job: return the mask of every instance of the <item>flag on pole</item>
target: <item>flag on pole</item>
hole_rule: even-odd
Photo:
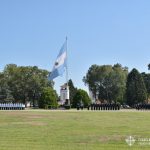
[[[57,77],[63,75],[64,72],[66,67],[67,67],[66,58],[67,60],[67,49],[65,48],[67,48],[66,44],[66,40],[65,42],[61,48],[56,60],[51,73],[49,74],[48,79],[51,80],[52,80]]]

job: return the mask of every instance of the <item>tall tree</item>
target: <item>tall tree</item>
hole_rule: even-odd
[[[5,73],[0,73],[0,100],[13,100],[13,96],[12,96],[8,86],[6,78],[4,74]]]
[[[99,75],[98,77],[99,70],[99,66],[95,64],[96,65],[92,65],[89,69],[86,75],[86,76],[83,77],[83,83],[84,81],[85,85],[88,85],[89,89],[93,94],[96,100],[97,96],[97,92],[99,88]]]
[[[57,104],[58,96],[56,92],[56,91],[49,87],[45,87],[47,88],[43,88],[41,95],[41,97],[39,103],[39,107],[41,108],[45,108],[46,109],[50,107],[51,108],[57,108],[58,102]]]
[[[104,65],[100,66],[96,65],[92,65],[89,69],[86,75],[83,79],[84,83],[87,84],[91,92],[92,92],[96,99],[98,99],[102,101],[107,100],[107,102],[111,103],[112,102],[122,102],[124,99],[125,92],[126,86],[126,80],[128,71],[126,67],[123,67],[119,64],[117,64],[113,66],[109,65]]]
[[[138,71],[138,70],[134,68],[129,74],[128,74],[126,87],[127,87],[126,93],[127,99],[127,104],[129,104],[131,106],[138,103],[144,103],[145,101],[146,99],[147,101],[147,93],[146,89],[142,76]]]
[[[145,85],[147,90],[147,95],[148,97],[146,98],[150,98],[150,74],[149,73],[147,74],[144,72],[141,74],[144,80]]]
[[[77,91],[77,89],[74,85],[71,79],[68,81],[69,90],[70,100],[70,102],[72,106],[73,98],[75,95]]]
[[[81,89],[78,89],[73,99],[73,105],[72,105],[75,109],[78,103],[79,104],[83,103],[85,108],[86,107],[91,103],[91,100],[88,95],[86,91]]]
[[[27,101],[31,101],[33,104],[34,106],[35,100],[38,101],[40,97],[42,89],[42,88],[47,87],[52,87],[52,83],[50,83],[47,79],[48,71],[37,68],[39,67],[34,66],[34,67],[29,66],[25,67],[23,66],[17,67],[19,66],[12,64],[10,64],[6,66],[4,70],[4,74],[6,78],[8,87],[12,94],[15,101],[20,101],[26,104]]]

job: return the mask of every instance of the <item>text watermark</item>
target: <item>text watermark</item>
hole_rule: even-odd
[[[146,145],[150,146],[150,138],[136,138],[132,136],[129,136],[125,139],[126,143],[130,146],[134,146],[132,145],[137,144],[141,146],[148,146]]]

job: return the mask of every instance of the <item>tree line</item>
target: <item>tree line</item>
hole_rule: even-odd
[[[103,103],[114,103],[127,104],[131,106],[132,106],[139,103],[148,103],[148,99],[150,96],[150,74],[145,72],[141,73],[136,69],[135,68],[128,72],[128,68],[126,67],[122,67],[122,65],[120,64],[119,64],[112,65],[100,65],[102,66],[96,65],[92,65],[89,69],[86,75],[85,77],[84,75],[83,81],[87,86],[88,84],[89,89],[92,93],[95,99],[100,101]],[[150,69],[150,63],[147,68]]]
[[[1,102],[18,102],[26,104],[30,101],[33,105],[34,106],[39,102],[43,92],[48,88],[52,89],[54,83],[47,80],[47,77],[49,73],[47,70],[44,70],[40,69],[36,66],[30,67],[32,66],[18,66],[15,64],[7,64],[2,72],[0,72],[0,98]]]
[[[41,108],[56,108],[58,107],[59,97],[57,93],[54,89],[54,82],[52,81],[48,81],[48,76],[49,72],[46,70],[40,69],[36,66],[18,66],[15,64],[7,64],[4,69],[0,74],[0,102],[5,102],[24,103],[26,106],[28,101],[29,102],[31,103],[33,107],[37,106]],[[70,79],[68,83],[70,88],[70,97],[71,105],[72,107],[76,107],[77,103],[83,102],[85,106],[85,107],[90,103],[90,99],[86,91],[85,91],[81,89],[77,89],[74,85],[71,79]]]
[[[145,72],[141,73],[135,68],[129,72],[127,67],[124,67],[120,64],[112,65],[93,65],[88,69],[87,73],[83,78],[83,82],[88,86],[90,91],[96,100],[98,100],[102,103],[114,103],[127,104],[131,106],[135,104],[144,103],[148,103],[150,95],[150,74]],[[53,81],[48,81],[48,76],[49,72],[46,70],[40,69],[36,66],[18,66],[15,64],[8,64],[0,74],[0,102],[19,102],[27,104],[27,102],[31,102],[33,106],[37,106],[41,108],[58,107],[59,98],[57,92],[53,89],[54,83]],[[91,102],[91,100],[88,95],[87,92],[74,86],[73,81],[70,79],[68,83],[70,91],[70,101],[73,108],[82,102],[86,108]],[[150,70],[150,63],[147,68]]]

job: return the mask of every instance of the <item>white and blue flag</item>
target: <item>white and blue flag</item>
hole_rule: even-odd
[[[67,51],[66,42],[65,42],[60,50],[59,54],[58,55],[54,65],[52,71],[49,75],[48,78],[49,80],[53,80],[55,78],[59,76],[62,76],[64,72],[66,67],[67,67],[67,61],[66,63],[67,57]]]

